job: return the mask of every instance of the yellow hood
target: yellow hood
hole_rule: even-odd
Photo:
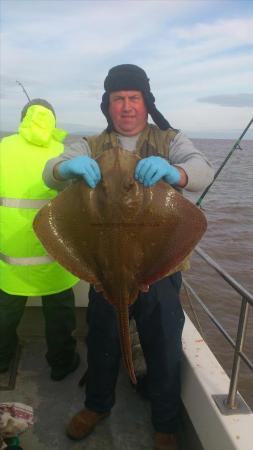
[[[43,106],[39,105],[31,105],[28,109],[26,114],[19,127],[19,132],[22,137],[33,144],[40,146],[48,146],[52,138],[53,139],[62,142],[68,133],[64,130],[59,129],[55,127],[56,123],[54,115],[51,111]]]

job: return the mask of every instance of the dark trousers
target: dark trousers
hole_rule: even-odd
[[[179,293],[181,285],[181,273],[179,272],[154,283],[147,293],[140,292],[136,302],[129,309],[129,315],[135,319],[147,366],[147,382],[149,398],[151,402],[152,420],[155,430],[162,432],[173,432],[177,430],[180,405],[180,364],[182,352],[181,336],[184,323],[184,316],[179,298]],[[90,409],[99,412],[109,411],[115,403],[115,388],[119,370],[121,353],[118,330],[116,313],[113,307],[105,301],[101,293],[97,293],[91,286],[89,294],[88,320],[89,330],[87,339],[88,353],[88,377],[86,387],[86,397],[85,406]]]
[[[51,367],[68,367],[71,363],[73,359],[76,345],[76,340],[73,338],[72,333],[76,326],[75,311],[74,294],[72,288],[59,293],[50,295],[42,296],[42,304],[45,321],[45,332],[47,347],[46,359]],[[9,363],[15,352],[18,340],[17,332],[16,331],[24,311],[27,300],[27,296],[12,295],[0,290],[0,368],[8,367]]]

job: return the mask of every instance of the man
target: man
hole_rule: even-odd
[[[100,168],[94,158],[108,148],[120,146],[127,150],[135,152],[143,158],[137,164],[134,175],[136,180],[148,188],[162,179],[177,189],[184,188],[195,191],[203,189],[213,180],[213,170],[206,159],[183,134],[171,128],[168,122],[155,107],[155,100],[150,90],[149,80],[144,70],[135,65],[125,64],[111,68],[104,82],[105,92],[102,98],[101,108],[108,122],[108,128],[100,135],[87,138],[66,149],[63,155],[48,162],[43,173],[45,183],[60,190],[72,179],[82,177],[91,188],[95,188],[101,178]],[[155,431],[155,450],[174,450],[178,449],[175,433],[178,427],[180,403],[180,379],[181,337],[184,321],[184,317],[179,298],[179,292],[181,284],[181,275],[179,271],[150,286],[148,292],[140,292],[135,302],[129,309],[129,314],[136,322],[147,366],[148,395],[151,402],[152,420]],[[90,301],[88,311],[89,330],[87,339],[88,353],[88,366],[85,408],[74,416],[67,427],[67,433],[70,438],[78,440],[88,435],[100,420],[108,416],[115,401],[115,387],[119,370],[120,348],[115,311],[91,285],[89,293]],[[147,123],[149,113],[157,126]]]
[[[16,349],[18,340],[16,330],[22,316],[28,296],[42,296],[42,303],[45,320],[45,330],[47,345],[46,359],[51,367],[51,378],[57,381],[62,379],[78,367],[80,358],[76,350],[76,341],[72,335],[75,325],[74,295],[72,288],[79,280],[48,256],[33,231],[32,225],[34,217],[39,209],[58,193],[48,188],[42,181],[42,170],[47,160],[60,154],[64,148],[62,142],[67,133],[62,130],[56,129],[56,121],[54,109],[47,101],[40,99],[34,99],[24,106],[22,112],[19,133],[3,138],[0,145],[1,178],[0,185],[0,213],[1,217],[0,240],[1,245],[0,256],[0,373],[8,370]]]

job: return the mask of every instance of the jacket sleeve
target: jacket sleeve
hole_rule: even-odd
[[[74,158],[74,157],[82,155],[86,155],[91,156],[91,151],[88,144],[86,140],[79,138],[81,139],[73,143],[68,143],[67,138],[64,143],[64,152],[57,157],[48,160],[44,168],[42,176],[44,183],[49,187],[56,190],[60,191],[69,185],[73,181],[69,180],[65,181],[61,181],[55,178],[53,174],[53,170],[55,165],[63,161]]]
[[[187,138],[182,132],[178,133],[170,144],[169,159],[171,164],[182,168],[186,172],[188,179],[187,185],[183,188],[189,191],[199,191],[204,189],[212,182],[214,175],[214,170],[211,164],[203,153],[196,149],[191,140]]]

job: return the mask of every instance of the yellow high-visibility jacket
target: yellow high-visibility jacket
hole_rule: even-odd
[[[36,296],[46,295],[60,292],[71,287],[80,280],[51,259],[34,233],[32,225],[35,215],[42,206],[57,195],[57,191],[47,187],[42,180],[42,171],[47,160],[58,155],[63,152],[63,145],[61,141],[65,138],[67,132],[55,128],[55,119],[53,113],[43,106],[34,105],[29,107],[25,116],[19,127],[19,133],[3,138],[0,144],[0,289],[13,295]]]

